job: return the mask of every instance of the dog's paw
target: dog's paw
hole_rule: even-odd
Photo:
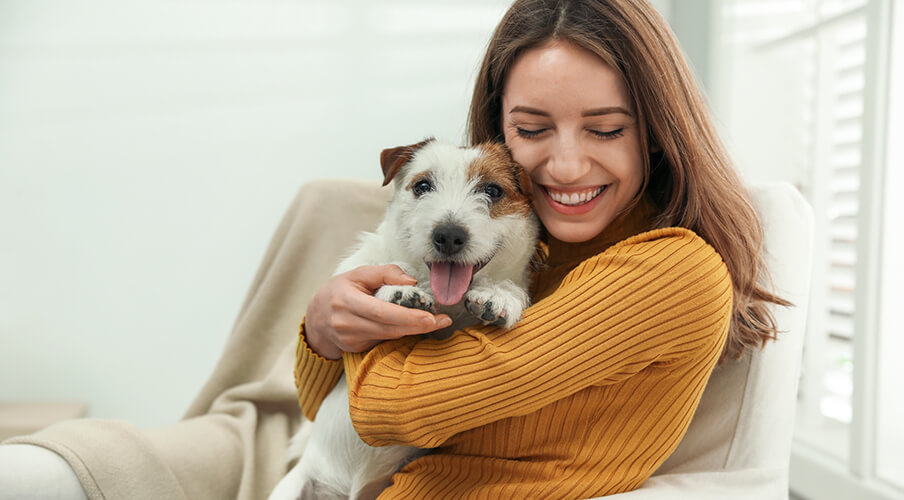
[[[485,324],[490,324],[510,328],[519,320],[525,306],[525,298],[494,287],[474,287],[466,293],[464,303],[467,310]]]
[[[433,295],[415,286],[384,285],[374,295],[382,300],[410,308],[420,309],[429,312],[433,312],[434,308],[434,300]]]

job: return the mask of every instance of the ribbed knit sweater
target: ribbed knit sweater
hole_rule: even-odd
[[[673,451],[685,432],[725,342],[732,310],[732,285],[726,267],[716,251],[688,229],[667,228],[648,231],[650,214],[642,205],[589,242],[570,244],[553,239],[544,247],[548,264],[533,277],[532,304],[510,331],[486,325],[466,328],[443,342],[412,337],[381,343],[365,354],[344,354],[343,362],[323,359],[306,346],[303,322],[297,350],[296,381],[302,410],[310,419],[344,370],[348,377],[351,418],[362,440],[372,445],[407,444],[436,451],[405,465],[379,499],[417,499],[588,498],[637,489]]]

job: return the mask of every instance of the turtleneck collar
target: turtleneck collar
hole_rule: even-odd
[[[588,241],[573,243],[564,242],[547,233],[548,260],[546,264],[552,267],[564,264],[576,263],[598,254],[614,244],[631,236],[653,229],[653,221],[657,214],[654,203],[645,195],[630,211],[622,214],[614,220],[598,235]]]

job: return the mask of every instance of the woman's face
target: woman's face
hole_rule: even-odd
[[[628,206],[640,189],[643,181],[643,154],[635,113],[625,84],[620,75],[595,54],[571,43],[555,40],[522,53],[510,69],[504,86],[502,100],[502,121],[505,140],[515,160],[527,170],[533,182],[534,208],[551,236],[566,242],[588,241],[601,233],[616,216]]]

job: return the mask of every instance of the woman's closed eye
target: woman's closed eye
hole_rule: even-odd
[[[524,128],[520,127],[516,127],[516,131],[519,136],[526,138],[532,138],[538,136],[547,130],[547,128],[529,129]]]
[[[605,130],[587,129],[590,134],[601,139],[613,139],[622,136],[624,133],[624,127],[623,127],[612,130]],[[548,128],[531,129],[520,127],[516,127],[516,133],[521,137],[531,139],[539,136],[548,130]]]
[[[588,129],[591,134],[599,138],[604,139],[613,139],[622,136],[624,133],[624,127],[616,129],[609,131],[603,131],[591,129]]]

